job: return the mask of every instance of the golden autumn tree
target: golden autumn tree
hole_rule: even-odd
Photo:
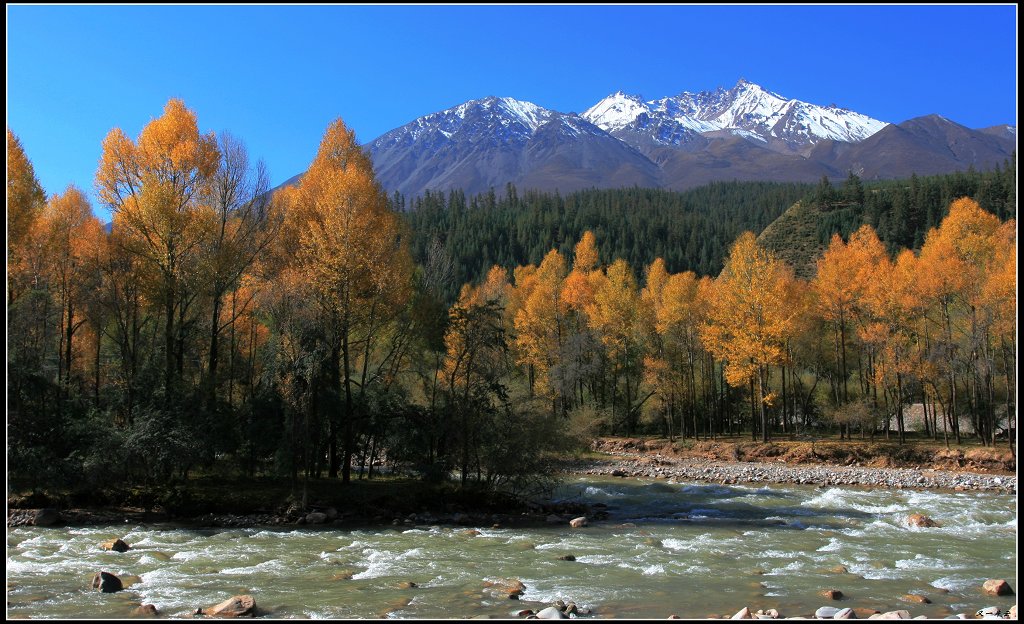
[[[590,328],[594,331],[604,348],[610,368],[611,401],[613,408],[619,403],[618,398],[622,397],[620,415],[629,435],[634,430],[639,410],[650,394],[639,400],[639,389],[642,363],[649,334],[648,316],[643,312],[641,299],[633,273],[626,261],[618,258],[604,272],[596,271],[591,273],[590,278],[594,294],[592,304],[585,306]],[[620,380],[624,385],[623,392],[619,392]]]
[[[83,311],[98,284],[90,275],[98,272],[97,247],[103,236],[101,223],[92,213],[91,207],[84,193],[72,184],[62,195],[54,195],[47,203],[41,216],[41,233],[51,276],[50,282],[60,304],[62,322],[59,329],[60,343],[57,374],[58,381],[66,387],[70,383],[73,354],[73,338],[76,332],[87,320]]]
[[[19,296],[26,286],[24,278],[25,269],[24,264],[33,224],[41,212],[46,201],[46,196],[36,176],[31,162],[28,158],[18,137],[8,127],[7,132],[7,243],[8,305]]]
[[[996,316],[990,313],[985,286],[990,275],[998,274],[1006,264],[1007,245],[1015,245],[998,218],[983,210],[973,199],[961,198],[951,203],[949,212],[938,228],[929,232],[921,251],[922,270],[919,281],[920,293],[930,307],[930,315],[937,338],[936,367],[945,374],[948,395],[949,417],[959,444],[960,438],[958,413],[964,403],[972,412],[984,443],[993,443],[995,434],[994,393],[992,382],[995,361],[991,328]],[[958,372],[962,373],[969,397],[958,396]]]
[[[1015,339],[1017,327],[1016,316],[1017,285],[1016,262],[1017,253],[1015,220],[1011,220],[1001,226],[995,237],[995,252],[992,259],[992,267],[985,278],[980,295],[981,305],[980,314],[994,341],[1001,361],[1004,379],[1004,406],[1007,419],[1008,445],[1014,445],[1016,428],[1014,387],[1016,379],[1016,343]]]
[[[475,460],[479,464],[478,452],[491,425],[488,421],[499,408],[495,403],[504,400],[504,388],[501,381],[509,366],[507,354],[508,348],[500,304],[492,289],[499,281],[499,267],[489,273],[490,280],[481,288],[464,287],[458,301],[449,311],[449,322],[445,337],[446,354],[442,367],[446,411],[449,421],[458,426],[449,429],[458,450],[458,462],[461,483],[464,487],[469,479],[471,463]]]
[[[199,133],[196,115],[179,99],[170,99],[162,116],[151,121],[142,130],[137,141],[133,141],[119,128],[112,129],[103,142],[103,150],[96,178],[96,186],[100,199],[113,213],[113,227],[128,250],[153,269],[164,314],[164,384],[167,397],[171,399],[183,366],[182,327],[188,308],[198,294],[198,283],[202,281],[200,258],[203,241],[213,229],[213,212],[201,199],[218,166],[219,153],[214,135]]]
[[[674,409],[677,405],[684,408],[680,413],[680,435],[684,433],[686,428],[684,418],[688,414],[692,423],[694,437],[698,436],[697,409],[697,370],[702,364],[703,352],[699,332],[700,325],[704,320],[702,300],[700,296],[700,281],[693,272],[687,272],[669,275],[653,307],[655,318],[654,328],[660,338],[666,359],[667,385],[671,392],[670,409]]]
[[[220,157],[217,170],[204,190],[204,201],[213,211],[213,231],[206,237],[203,252],[205,265],[209,275],[208,288],[211,305],[209,327],[209,347],[206,376],[207,394],[212,408],[217,396],[221,336],[225,331],[234,334],[234,324],[238,317],[236,311],[246,309],[250,300],[239,301],[236,292],[245,274],[275,237],[280,227],[280,212],[274,210],[269,191],[269,177],[262,161],[251,166],[246,148],[243,142],[227,133],[221,133],[217,138]],[[224,304],[230,292],[231,314],[224,316]],[[250,298],[255,293],[250,289],[245,289]]]
[[[534,275],[533,286],[514,318],[516,352],[518,362],[529,367],[536,377],[532,382],[539,383],[542,395],[552,401],[553,411],[557,411],[557,401],[566,391],[558,374],[552,375],[552,370],[561,363],[562,352],[567,336],[566,317],[567,309],[561,295],[562,286],[567,273],[566,261],[557,250],[551,250],[545,257]],[[566,405],[562,402],[563,412]]]
[[[572,270],[564,279],[560,289],[561,302],[565,307],[566,345],[560,365],[560,376],[563,388],[563,400],[568,408],[584,405],[588,383],[592,383],[601,365],[604,353],[594,332],[589,326],[586,308],[594,303],[594,285],[599,277],[603,277],[597,269],[599,262],[595,236],[587,229],[575,246]]]
[[[295,241],[294,262],[323,309],[330,333],[329,366],[342,400],[341,414],[331,419],[331,476],[337,476],[336,425],[341,424],[343,441],[342,480],[349,483],[358,405],[362,405],[371,386],[390,383],[389,375],[402,351],[396,344],[385,345],[389,329],[410,298],[412,264],[399,218],[388,209],[385,193],[375,179],[371,161],[340,118],[328,126],[315,159],[294,190],[285,195],[287,233],[283,241]]]
[[[876,266],[873,279],[863,295],[863,303],[869,314],[869,320],[858,330],[862,341],[870,345],[874,356],[872,384],[883,388],[885,402],[889,407],[890,416],[895,417],[900,445],[905,442],[905,430],[903,407],[907,400],[905,389],[907,379],[918,367],[913,359],[915,354],[914,343],[917,338],[915,330],[921,309],[920,298],[916,290],[916,281],[918,274],[918,260],[910,250],[904,249],[893,263],[886,258]]]
[[[724,268],[716,281],[708,308],[708,321],[702,325],[701,334],[705,348],[717,358],[726,362],[725,377],[731,386],[740,387],[749,384],[753,386],[754,401],[758,407],[763,441],[767,441],[769,436],[766,405],[775,399],[768,387],[770,367],[782,363],[785,353],[785,341],[791,330],[793,313],[787,302],[787,283],[791,278],[791,269],[769,252],[758,245],[752,232],[744,232],[732,246]]]

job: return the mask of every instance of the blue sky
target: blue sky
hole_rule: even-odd
[[[251,157],[265,159],[274,185],[306,169],[329,122],[340,116],[363,143],[420,116],[488,95],[510,96],[564,112],[582,112],[617,89],[652,99],[687,91],[731,87],[741,76],[783,96],[823,105],[834,103],[891,123],[934,112],[973,128],[1016,122],[1016,7],[1012,5],[970,6],[382,6],[25,6],[8,4],[7,10],[7,126],[19,137],[47,194],[61,192],[72,182],[91,194],[103,137],[116,126],[133,138],[175,96],[196,112],[201,131],[227,131],[246,142]],[[103,206],[93,205],[98,215],[109,218]]]

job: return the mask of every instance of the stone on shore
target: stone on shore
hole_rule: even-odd
[[[578,517],[570,520],[570,527],[575,528],[579,528],[583,527],[587,525],[587,521],[586,517]]]
[[[327,514],[320,512],[311,512],[305,516],[305,524],[323,524],[327,522],[328,518]]]
[[[63,519],[60,513],[56,509],[50,508],[44,508],[38,510],[34,515],[32,523],[36,526],[52,526],[61,523]]]
[[[893,611],[886,612],[877,616],[877,619],[911,619],[910,613],[906,610],[895,610]]]
[[[254,598],[250,595],[239,595],[228,599],[212,607],[205,609],[198,609],[196,614],[214,617],[254,617],[256,608]]]
[[[854,607],[853,610],[855,615],[857,619],[867,619],[874,615],[878,615],[881,613],[875,609],[858,607]]]
[[[101,548],[104,550],[120,552],[125,552],[130,549],[129,545],[122,540],[122,539],[117,538],[101,544]]]
[[[850,608],[843,608],[838,611],[833,615],[833,619],[857,619],[854,609]]]
[[[823,606],[815,611],[814,616],[819,619],[830,619],[834,617],[841,609],[834,607],[827,606]]]
[[[536,617],[539,619],[568,619],[566,615],[555,606],[549,606],[536,613]]]
[[[113,593],[123,590],[123,585],[121,580],[113,574],[104,571],[100,571],[94,575],[91,584],[93,588],[105,593]]]
[[[732,619],[753,619],[752,615],[748,607],[744,607],[739,611],[730,618]]]
[[[991,579],[984,582],[983,587],[984,592],[989,595],[999,596],[1008,595],[1013,595],[1014,592],[1007,582],[1001,579]]]

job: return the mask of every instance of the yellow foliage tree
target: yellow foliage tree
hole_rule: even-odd
[[[45,194],[35,174],[34,169],[18,138],[8,127],[7,132],[7,248],[8,304],[12,304],[26,287],[26,276],[25,257],[34,222],[38,217],[46,201]]]
[[[628,434],[631,434],[636,424],[638,412],[649,395],[638,401],[641,368],[649,333],[648,316],[643,313],[641,299],[633,273],[625,259],[616,259],[605,272],[595,271],[588,276],[594,293],[592,304],[587,305],[585,309],[590,327],[604,347],[606,356],[611,367],[612,407],[617,405],[619,379],[625,382],[620,413]]]
[[[403,348],[381,349],[381,342],[388,337],[387,328],[391,326],[408,301],[411,293],[412,263],[398,217],[388,208],[385,194],[375,178],[370,160],[342,120],[338,119],[329,125],[313,162],[295,189],[281,196],[287,212],[283,244],[293,244],[294,265],[323,309],[327,323],[333,330],[330,348],[331,376],[340,383],[339,394],[343,399],[344,454],[341,464],[343,482],[349,482],[354,444],[353,423],[357,398],[363,398],[372,383],[383,383],[397,364]],[[331,419],[331,476],[337,476],[336,419]]]
[[[200,260],[203,241],[213,231],[214,217],[212,209],[202,199],[211,178],[217,170],[219,153],[214,135],[199,133],[196,116],[180,99],[171,99],[165,107],[163,115],[147,123],[135,143],[118,128],[112,129],[103,142],[103,149],[95,184],[100,198],[113,212],[113,227],[128,250],[153,268],[164,309],[165,391],[169,399],[173,396],[175,383],[183,365],[183,350],[176,344],[182,327],[175,321],[184,318],[188,307],[199,291],[203,278]]]
[[[753,383],[761,420],[762,439],[767,441],[769,436],[766,403],[770,398],[768,383],[769,367],[784,362],[785,342],[791,331],[793,313],[787,301],[787,285],[791,278],[791,269],[759,245],[751,232],[744,232],[732,246],[724,268],[716,281],[708,308],[708,321],[701,326],[701,337],[705,346],[717,359],[726,361],[725,376],[729,384],[738,387]]]
[[[542,395],[552,400],[553,409],[557,409],[557,398],[563,394],[561,379],[551,379],[549,374],[552,368],[561,361],[562,349],[565,341],[567,308],[561,295],[562,285],[567,273],[566,261],[557,250],[551,250],[544,258],[535,274],[533,286],[515,317],[514,324],[516,333],[514,342],[518,363],[529,367],[536,377],[531,377],[531,389],[534,383],[540,386]]]

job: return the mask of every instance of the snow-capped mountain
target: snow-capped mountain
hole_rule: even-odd
[[[485,97],[421,117],[386,133],[366,145],[382,187],[408,195],[461,188],[468,196],[513,183],[519,188],[567,192],[583,188],[654,187],[682,190],[717,180],[758,180],[816,182],[823,176],[843,180],[851,170],[865,179],[896,178],[999,165],[1016,150],[1016,126],[998,126],[974,131],[937,116],[925,116],[893,125],[834,105],[821,106],[787,98],[742,79],[733,87],[648,100],[619,91],[605,98],[580,115],[556,111],[509,97]]]
[[[583,117],[606,131],[635,145],[642,136],[659,145],[677,145],[678,137],[692,137],[692,133],[716,133],[723,131],[761,142],[774,150],[802,153],[823,140],[854,142],[862,141],[885,127],[888,123],[833,105],[825,107],[782,97],[742,78],[733,88],[694,93],[684,92],[678,95],[645,102],[639,97],[618,92],[609,96],[583,113]],[[657,133],[636,132],[642,127],[657,128]],[[665,127],[676,127],[678,132],[666,132]]]
[[[508,182],[539,189],[578,188],[589,186],[642,184],[648,186],[659,186],[657,166],[624,143],[575,114],[564,114],[511,98],[486,97],[423,117],[382,135],[367,146],[378,177],[387,190],[416,195],[426,189],[443,190],[459,188],[470,194],[502,187]]]

